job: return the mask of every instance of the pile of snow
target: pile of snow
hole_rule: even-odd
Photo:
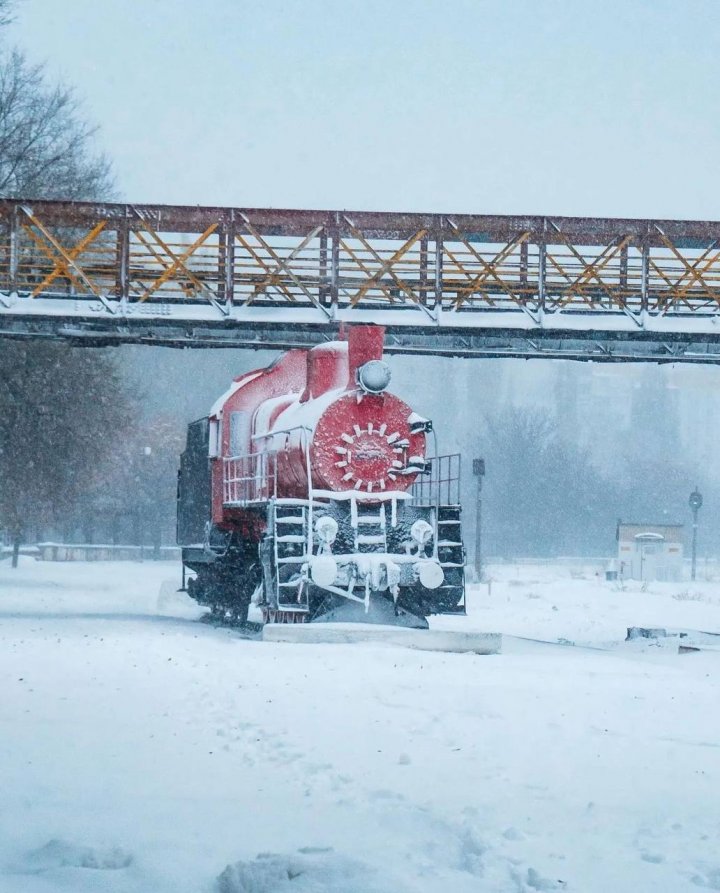
[[[637,581],[609,582],[595,569],[580,570],[540,565],[497,565],[486,569],[487,582],[471,587],[468,617],[438,617],[431,621],[432,628],[492,630],[521,637],[599,646],[622,642],[630,626],[659,627],[687,627],[700,630],[720,630],[720,582],[642,583]]]
[[[80,846],[63,840],[53,839],[43,846],[27,853],[14,868],[16,874],[40,874],[58,869],[71,868],[102,870],[116,870],[127,868],[132,862],[132,856],[120,848],[98,849],[87,846]]]
[[[227,867],[218,878],[216,884],[216,893],[282,893],[287,890],[296,893],[379,893],[402,893],[410,890],[397,877],[391,881],[379,877],[376,870],[364,863],[335,854],[330,850],[313,854],[317,848],[305,847],[297,854],[286,856],[271,854],[262,854],[250,862],[238,862]]]
[[[468,617],[434,618],[433,627],[503,632],[503,654],[487,656],[425,652],[375,643],[296,644],[255,641],[196,621],[203,612],[177,591],[180,569],[172,563],[54,564],[22,559],[18,571],[0,564],[0,888],[3,892],[222,893],[351,893],[531,893],[564,889],[578,893],[687,893],[720,888],[720,830],[716,800],[720,782],[720,652],[704,651],[683,655],[649,640],[624,643],[627,626],[681,627],[720,632],[720,587],[710,583],[615,586],[590,574],[581,580],[560,568],[490,568],[493,583],[470,589]]]

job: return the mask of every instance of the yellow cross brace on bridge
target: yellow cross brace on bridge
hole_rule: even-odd
[[[590,285],[590,280],[594,279],[603,290],[611,301],[617,300],[610,288],[600,274],[610,263],[631,241],[630,236],[625,236],[615,244],[606,246],[593,262],[586,260],[565,237],[561,231],[557,231],[563,242],[568,248],[579,264],[584,266],[583,271],[573,279],[565,271],[557,261],[548,254],[548,261],[552,263],[569,284],[563,291],[564,297],[556,301],[560,305],[568,303],[579,293],[588,304],[593,304],[592,298],[588,299],[582,292],[584,287]]]
[[[87,276],[82,269],[75,261],[75,256],[65,250],[54,237],[33,214],[28,208],[23,208],[24,212],[33,225],[37,228],[66,263],[66,268],[69,274],[71,266],[77,276],[97,297],[102,298],[101,292]],[[31,229],[25,227],[33,239],[48,257],[56,263],[57,259]],[[69,277],[75,282],[75,275]]]
[[[452,221],[448,221],[455,236],[466,248],[482,268],[482,272],[473,278],[469,286],[465,286],[456,299],[455,304],[457,308],[465,299],[465,295],[471,296],[474,292],[478,291],[480,286],[493,281],[516,303],[520,303],[519,298],[506,282],[497,272],[497,267],[503,263],[512,253],[516,249],[529,238],[529,232],[523,232],[509,242],[496,256],[492,261],[486,261]]]
[[[182,270],[191,278],[193,278],[185,266],[185,263],[189,258],[207,239],[217,229],[219,224],[217,222],[212,224],[179,256],[173,255],[174,259],[157,280],[140,296],[139,301],[144,302],[147,298],[167,281],[172,278],[177,271]]]
[[[52,282],[59,276],[65,276],[73,281],[74,277],[69,270],[70,263],[75,261],[83,252],[96,238],[106,225],[106,221],[100,221],[92,230],[86,234],[80,242],[65,255],[63,251],[63,258],[55,261],[54,269],[48,274],[42,282],[38,284],[31,294],[31,297],[34,298],[47,289]]]
[[[415,303],[419,302],[418,295],[402,280],[396,274],[392,268],[409,250],[427,234],[427,229],[420,230],[412,236],[389,258],[384,260],[355,226],[351,230],[354,237],[363,244],[366,249],[375,259],[380,264],[379,268],[374,274],[357,292],[352,298],[350,304],[354,307],[372,287],[377,285],[386,273],[390,275],[398,287]]]

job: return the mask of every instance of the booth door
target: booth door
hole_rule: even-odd
[[[658,574],[662,560],[662,547],[661,543],[655,542],[640,542],[640,578],[644,581],[654,581],[658,579]]]

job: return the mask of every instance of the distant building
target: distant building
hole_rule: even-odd
[[[618,568],[619,576],[628,579],[647,581],[680,581],[683,575],[683,524],[650,524],[619,522],[617,528],[618,552]]]

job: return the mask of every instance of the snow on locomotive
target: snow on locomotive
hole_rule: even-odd
[[[391,370],[383,358],[384,328],[372,324],[349,327],[347,340],[332,341],[307,350],[293,349],[281,355],[270,367],[239,376],[206,417],[189,425],[186,449],[181,458],[178,491],[178,538],[185,566],[196,573],[189,585],[190,594],[221,618],[244,623],[251,602],[261,607],[265,622],[355,620],[427,627],[426,615],[437,613],[464,613],[464,550],[462,546],[459,495],[459,455],[427,457],[428,436],[435,440],[431,422],[387,390]]]

